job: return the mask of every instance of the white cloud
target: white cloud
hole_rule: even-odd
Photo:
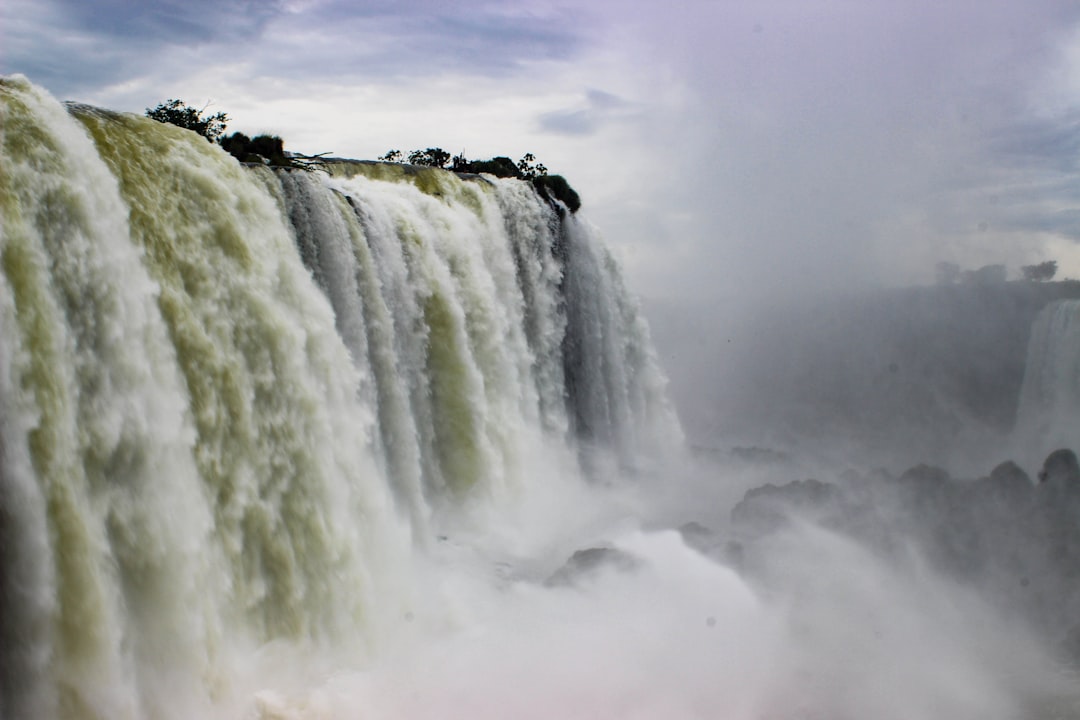
[[[1021,263],[1072,247],[1060,240],[1075,235],[1076,162],[1062,163],[1063,150],[1075,147],[1080,49],[1076,7],[1060,1],[960,3],[767,0],[751,3],[678,0],[625,4],[444,2],[289,0],[247,18],[244,3],[203,4],[143,3],[133,19],[115,26],[57,14],[58,3],[12,0],[4,5],[5,71],[24,71],[60,95],[136,112],[172,96],[229,113],[235,130],[279,132],[293,150],[365,157],[435,145],[476,158],[532,152],[553,171],[565,174],[584,197],[584,212],[598,224],[628,265],[634,287],[650,295],[764,293],[852,281],[928,279],[936,261]],[[178,15],[206,36],[170,36],[164,20]],[[97,0],[86,6],[116,13],[121,3]],[[152,29],[150,36],[132,36],[135,27]]]

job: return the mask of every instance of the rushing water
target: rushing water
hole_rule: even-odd
[[[1080,300],[1061,300],[1050,304],[1040,312],[1033,325],[1014,435],[1019,452],[1027,453],[1033,465],[1058,447],[1080,449]]]
[[[345,163],[330,175],[243,168],[219,148],[172,126],[86,107],[65,108],[21,79],[0,85],[3,129],[0,399],[2,426],[2,700],[6,717],[185,718],[210,715],[250,650],[281,640],[369,660],[414,604],[413,555],[455,528],[472,527],[542,489],[586,481],[581,467],[633,472],[640,458],[677,443],[678,433],[643,327],[610,258],[584,223],[541,199],[526,183]]]
[[[59,103],[20,77],[0,81],[0,716],[14,720],[271,720],[573,718],[812,718],[979,719],[1061,716],[1070,683],[1032,637],[978,597],[916,561],[891,564],[837,535],[799,523],[750,547],[743,563],[722,538],[741,479],[691,473],[643,320],[594,229],[523,182],[372,163],[335,162],[327,174],[245,167],[194,134],[140,117]],[[696,544],[672,529],[690,518],[709,526]]]

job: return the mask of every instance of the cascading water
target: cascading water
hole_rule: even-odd
[[[671,447],[680,437],[643,325],[614,265],[583,222],[543,200],[525,182],[463,178],[442,171],[340,162],[330,175],[242,167],[217,147],[186,131],[143,118],[60,104],[19,77],[0,80],[0,329],[0,709],[4,718],[110,719],[236,717],[251,712],[243,698],[253,656],[272,666],[276,646],[361,667],[393,645],[389,638],[430,598],[412,569],[421,551],[452,531],[483,533],[482,522],[538,494],[557,507],[562,486],[588,487],[580,467],[631,467],[651,447]]]
[[[1080,449],[1080,300],[1061,300],[1050,304],[1039,313],[1032,327],[1014,434],[1014,442],[1021,457],[1030,467],[1037,468],[1048,453],[1059,448]]]
[[[728,484],[668,457],[682,442],[645,327],[613,261],[588,224],[522,182],[393,165],[339,161],[326,174],[243,166],[197,135],[144,118],[61,104],[19,77],[0,79],[0,718],[14,720],[350,720],[664,718],[954,720],[1077,717],[1074,689],[1027,633],[971,593],[914,562],[885,561],[849,538],[802,523],[737,545],[725,542]]]

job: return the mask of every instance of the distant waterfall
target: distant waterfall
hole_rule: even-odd
[[[323,647],[355,659],[375,654],[393,625],[411,616],[411,560],[454,514],[478,505],[497,511],[504,499],[549,482],[553,473],[633,470],[681,440],[644,323],[612,259],[585,222],[540,198],[528,183],[490,177],[463,179],[447,171],[353,162],[335,163],[330,174],[243,167],[216,146],[189,132],[143,118],[80,106],[66,108],[21,78],[0,79],[0,579],[0,715],[6,718],[175,719],[217,717],[245,654],[276,642]]]
[[[1080,452],[1080,300],[1061,300],[1050,304],[1039,313],[1032,328],[1014,435],[1017,453],[1036,469],[1049,452],[1065,446]]]

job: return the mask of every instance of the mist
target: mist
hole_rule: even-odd
[[[188,447],[202,441],[257,468],[223,478],[246,489],[235,502],[311,524],[266,534],[265,543],[328,524],[337,534],[323,565],[296,562],[271,578],[250,562],[239,575],[205,546],[219,508],[199,505],[200,525],[176,521],[175,545],[214,582],[165,566],[161,573],[208,602],[204,617],[146,604],[129,624],[119,575],[138,572],[153,522],[125,537],[122,494],[77,505],[101,531],[95,550],[124,539],[127,566],[96,562],[112,623],[108,680],[69,670],[93,702],[224,719],[433,718],[1040,719],[1080,717],[1076,472],[1043,467],[1051,450],[1080,447],[1078,407],[1065,396],[1073,354],[1039,363],[1044,314],[1080,293],[1076,219],[1077,11],[1074,4],[780,2],[547,5],[538,8],[386,3],[358,14],[341,2],[285,2],[251,15],[223,6],[215,24],[170,4],[116,23],[65,11],[69,3],[11,4],[21,16],[2,69],[31,72],[57,94],[137,113],[168,95],[212,99],[245,126],[283,133],[297,150],[371,159],[394,147],[440,145],[476,156],[533,152],[580,190],[586,205],[570,231],[597,254],[577,261],[570,318],[559,268],[537,262],[530,297],[516,295],[525,255],[506,256],[502,232],[546,258],[556,211],[511,182],[498,185],[504,206],[537,208],[504,223],[481,190],[448,175],[433,196],[400,176],[300,181],[252,171],[175,134],[160,142],[188,158],[145,168],[150,194],[130,199],[125,146],[64,126],[71,157],[89,158],[105,210],[69,214],[121,248],[140,278],[137,299],[155,329],[176,317],[152,312],[170,261],[148,269],[126,209],[149,198],[184,209],[172,227],[206,251],[188,217],[227,215],[226,238],[283,267],[276,276],[258,263],[168,290],[199,298],[200,317],[180,329],[240,343],[231,376],[257,378],[265,421],[235,443],[228,431],[188,428],[189,386],[244,404],[199,373],[205,349],[154,329],[165,384],[132,379],[131,398],[167,393],[193,505],[206,501]],[[22,443],[43,416],[27,395],[4,437],[20,513],[2,532],[34,531],[0,579],[29,577],[37,593],[8,593],[28,618],[51,611],[52,575],[33,570],[52,549],[36,489],[39,478]],[[236,332],[218,289],[257,275],[267,330],[294,325],[284,345]],[[232,596],[275,617],[276,590],[319,635],[281,637],[257,627],[232,633]],[[0,627],[9,644],[2,688],[19,689],[22,663],[48,675],[47,631],[26,639],[21,622]],[[371,491],[374,522],[355,521],[342,504],[323,514],[294,465],[310,454],[312,471],[341,497]],[[87,321],[68,343],[80,354],[69,384],[96,365],[100,323]],[[264,503],[270,471],[295,484],[303,512]],[[131,656],[130,638],[192,628],[187,665],[155,634]],[[409,274],[397,230],[416,226],[426,273]],[[33,161],[20,178],[28,207],[52,207]],[[35,265],[47,291],[82,266],[47,258]],[[1019,281],[1022,265],[1057,260],[1055,282]],[[280,388],[309,388],[311,371],[328,375],[318,399],[291,400]],[[84,198],[81,165],[58,161],[52,172]],[[85,304],[82,285],[54,309],[59,324]],[[82,468],[80,424],[70,420],[70,467]],[[59,253],[55,234],[28,223],[24,235]],[[385,263],[386,277],[359,279],[351,263]],[[159,128],[83,109],[83,121]],[[429,303],[434,289],[462,300],[451,312]],[[198,354],[182,383],[173,354]],[[198,183],[177,182],[195,159],[205,168]],[[197,412],[200,423],[230,425],[231,414]],[[75,124],[51,97],[48,122]],[[939,284],[934,268],[952,262],[961,274]],[[306,212],[347,217],[329,222],[299,225]],[[295,361],[272,363],[265,349],[298,353]],[[430,331],[443,340],[441,357],[426,355]],[[160,517],[181,513],[146,491]],[[139,349],[137,328],[112,363]],[[303,358],[315,338],[331,360]],[[326,590],[310,619],[307,588]],[[90,381],[86,396],[121,405]],[[20,307],[9,301],[6,327],[17,328]],[[94,283],[116,284],[105,260]],[[281,272],[300,300],[281,299]],[[365,258],[362,239],[372,232],[380,244]],[[247,553],[230,537],[218,555]],[[1032,386],[1033,368],[1060,368]],[[566,363],[566,346],[589,348]],[[384,372],[385,388],[362,385]],[[144,676],[129,669],[152,656]],[[226,640],[195,647],[216,631]],[[3,393],[24,392],[10,377]]]
[[[785,606],[799,631],[785,636],[779,646],[811,665],[780,681],[818,707],[778,709],[775,716],[846,717],[889,715],[897,688],[905,688],[897,716],[1075,717],[1075,681],[1075,504],[1058,516],[1049,508],[1063,500],[1039,480],[1050,452],[1080,446],[1075,367],[1047,359],[1074,336],[1064,301],[1078,297],[1074,211],[1074,58],[1075,20],[1065,6],[1048,3],[1021,17],[1006,3],[984,6],[853,8],[844,4],[803,8],[776,2],[755,8],[712,7],[726,22],[689,32],[677,13],[638,30],[644,38],[688,37],[672,80],[684,91],[681,124],[697,144],[661,154],[679,157],[687,183],[672,183],[663,197],[669,233],[663,246],[632,244],[626,252],[695,462],[725,490],[700,481],[695,492],[727,510],[707,519],[671,518],[669,525],[696,521],[684,538],[729,566],[762,597]],[[1023,281],[1022,266],[1048,260],[1059,263],[1054,283]],[[724,49],[706,63],[699,48],[711,41]]]
[[[663,58],[649,78],[671,102],[658,105],[642,141],[644,187],[659,198],[660,216],[649,220],[642,192],[622,219],[605,214],[599,223],[612,237],[629,238],[627,266],[638,290],[648,298],[716,303],[753,316],[755,304],[782,296],[932,282],[937,261],[956,262],[968,269],[1001,262],[1017,273],[1019,265],[1055,257],[1065,276],[1078,273],[1072,210],[1076,176],[1069,144],[1075,119],[1073,46],[1077,21],[1067,4],[1049,2],[1022,9],[1008,2],[942,6],[922,2],[863,7],[843,2],[814,4],[775,2],[754,5],[722,4],[645,13],[620,25],[651,56]],[[640,223],[659,234],[651,238],[632,228]]]
[[[633,289],[648,299],[722,304],[734,314],[754,314],[754,303],[777,295],[930,282],[936,262],[949,261],[970,269],[1001,262],[1010,268],[1056,258],[1063,276],[1080,276],[1076,198],[1077,9],[1065,0],[973,3],[892,2],[868,7],[849,2],[669,2],[571,4],[555,1],[510,7],[474,0],[447,5],[382,3],[360,10],[335,1],[271,3],[256,11],[230,2],[209,13],[206,6],[147,5],[134,14],[116,3],[95,3],[94,15],[60,0],[11,4],[4,26],[9,39],[0,70],[25,73],[60,97],[138,113],[173,95],[229,112],[238,130],[279,133],[298,152],[377,158],[389,149],[439,146],[474,157],[532,153],[578,188],[590,216],[621,256]]]
[[[914,526],[886,521],[879,531],[895,531],[894,544],[878,544],[824,527],[821,514],[789,508],[767,521],[763,515],[729,524],[724,504],[688,503],[684,484],[680,504],[664,497],[672,488],[643,487],[576,494],[572,522],[562,527],[558,543],[516,548],[520,555],[497,541],[446,537],[429,560],[438,566],[439,591],[417,606],[393,651],[373,669],[338,672],[311,685],[284,690],[297,668],[277,661],[258,668],[249,711],[259,718],[347,717],[360,710],[378,717],[437,718],[452,714],[480,718],[733,718],[893,718],[897,719],[1074,717],[1080,708],[1075,677],[1047,647],[1035,629],[973,586],[939,571],[913,534]],[[525,513],[501,531],[520,539],[522,528],[551,527],[552,516]],[[605,550],[596,563],[568,563],[573,547]],[[677,529],[656,529],[678,516],[699,518],[724,530],[707,530],[701,522]],[[890,508],[883,494],[875,518],[888,518]],[[662,518],[641,510],[667,507]],[[738,485],[741,472],[722,479]]]
[[[1057,300],[1078,297],[1075,281],[1032,283],[1018,280],[982,284],[972,281],[814,295],[792,300],[761,301],[745,316],[730,317],[728,307],[655,302],[646,305],[659,351],[671,378],[670,389],[693,445],[716,448],[756,445],[859,467],[884,466],[898,473],[919,462],[935,463],[975,478],[1006,459],[1020,461],[1032,477],[1051,448],[1049,439],[1017,438],[1021,397],[1034,325],[1041,311]],[[1042,422],[1062,427],[1052,434],[1064,446],[1077,442],[1065,410]]]

